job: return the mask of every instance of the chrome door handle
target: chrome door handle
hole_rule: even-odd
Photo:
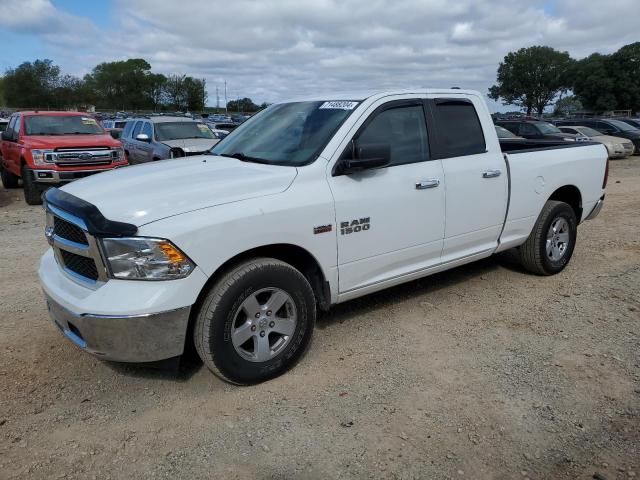
[[[426,180],[420,181],[416,183],[415,188],[419,190],[426,189],[434,188],[439,186],[441,180],[437,179],[430,179]]]
[[[501,170],[488,170],[484,172],[483,173],[481,177],[486,179],[491,178],[499,177],[501,174]]]

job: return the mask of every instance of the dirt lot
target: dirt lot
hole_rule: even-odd
[[[311,350],[293,372],[256,387],[239,388],[223,384],[198,364],[174,372],[102,363],[75,348],[50,324],[36,278],[36,264],[45,247],[42,209],[25,206],[20,191],[0,190],[0,468],[0,478],[85,479],[209,478],[312,479],[357,478],[627,479],[640,476],[640,158],[613,162],[606,205],[599,218],[580,227],[575,258],[562,274],[544,279],[523,273],[507,254],[345,304],[322,316]]]

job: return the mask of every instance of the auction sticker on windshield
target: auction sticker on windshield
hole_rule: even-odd
[[[82,117],[82,119],[81,120],[84,125],[97,125],[97,121],[95,119],[88,117]]]
[[[329,101],[323,103],[318,109],[334,109],[353,110],[357,106],[359,102],[347,101]]]

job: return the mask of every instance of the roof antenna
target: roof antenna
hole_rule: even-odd
[[[460,87],[458,86],[452,86],[451,89],[460,90]]]

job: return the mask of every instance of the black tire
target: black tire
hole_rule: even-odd
[[[3,167],[5,166],[0,165],[0,177],[2,181],[3,186],[8,189],[14,188],[18,188],[19,177],[10,172]],[[1,164],[1,158],[0,161]]]
[[[301,357],[310,343],[315,324],[316,312],[316,304],[313,290],[304,275],[287,263],[271,258],[255,258],[237,265],[221,277],[212,287],[203,301],[195,321],[194,330],[194,343],[199,356],[207,367],[216,375],[227,382],[239,385],[247,385],[259,383],[278,376],[290,369]],[[237,328],[237,313],[246,299],[263,289],[270,288],[283,290],[293,301],[297,318],[294,332],[288,339],[281,352],[269,360],[262,362],[246,360],[234,347],[231,335],[232,328]],[[245,324],[249,317],[240,324]]]
[[[43,192],[34,180],[33,173],[24,165],[21,170],[24,195],[25,200],[28,205],[42,205],[42,200],[41,196]]]
[[[519,249],[521,263],[526,270],[537,275],[552,275],[558,273],[564,269],[571,259],[576,244],[577,232],[577,220],[575,212],[571,206],[563,202],[550,200],[546,202],[527,240]],[[551,227],[557,219],[563,219],[567,222],[569,238],[562,256],[555,260],[547,254],[547,235]]]

